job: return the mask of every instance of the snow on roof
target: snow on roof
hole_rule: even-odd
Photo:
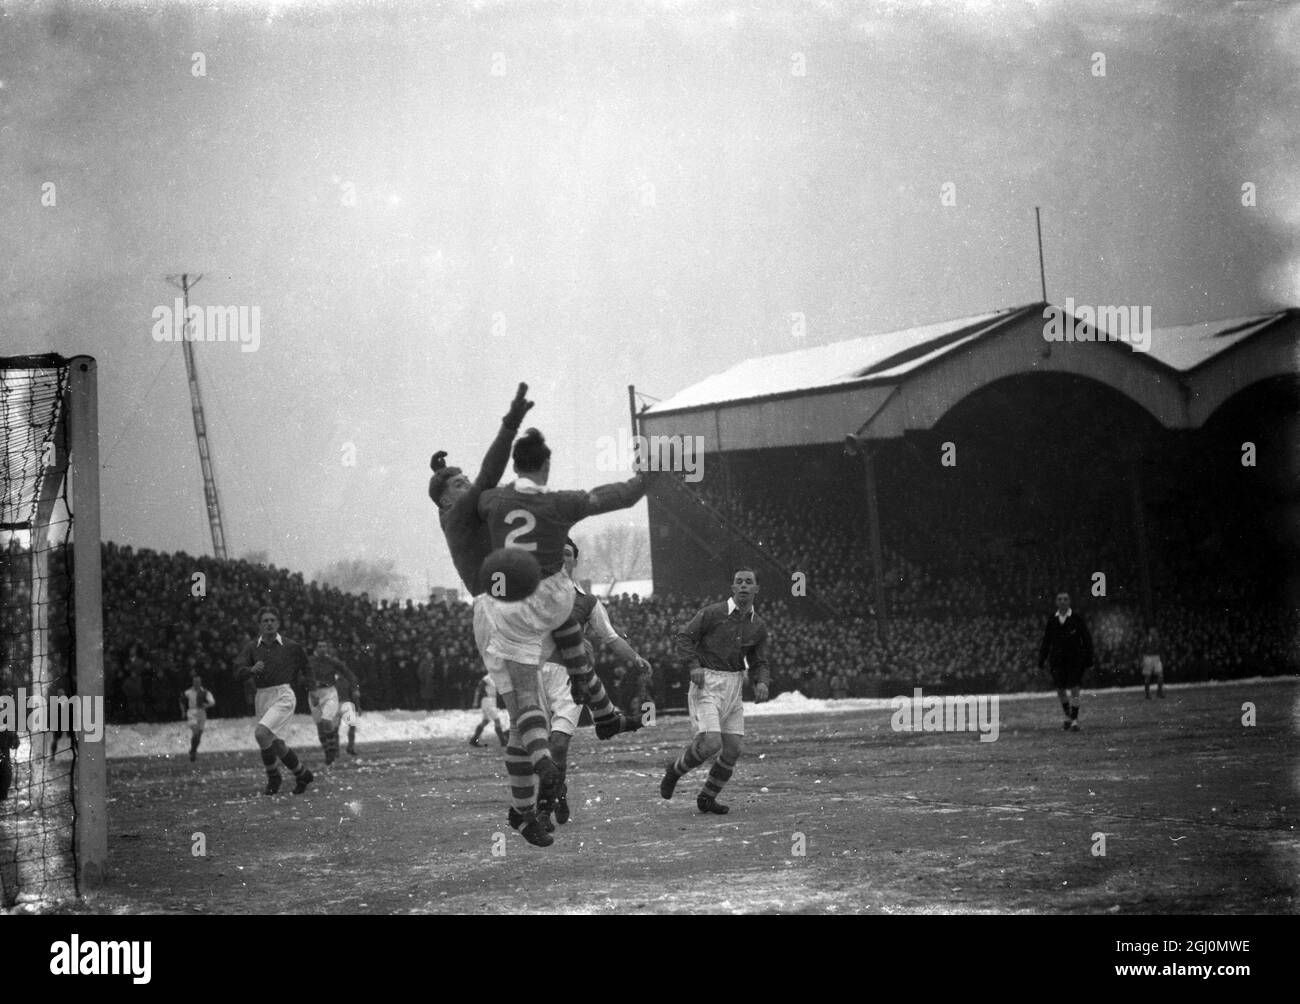
[[[709,377],[652,406],[647,414],[825,387],[869,376],[896,375],[968,341],[983,331],[992,322],[1004,319],[1021,308],[1007,309],[896,331],[865,336],[816,347],[744,360],[727,370]],[[976,328],[969,335],[949,343],[937,344],[931,352],[903,360],[879,373],[872,369],[900,354],[910,353],[932,342],[936,343],[967,328]]]
[[[1149,353],[1155,359],[1177,370],[1184,371],[1191,369],[1238,343],[1284,315],[1282,311],[1175,327],[1156,328],[1152,331]]]

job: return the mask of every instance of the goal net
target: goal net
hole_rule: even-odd
[[[90,357],[31,356],[0,359],[0,668],[0,907],[38,907],[76,896],[102,882],[106,855],[106,806],[96,391],[96,365]]]

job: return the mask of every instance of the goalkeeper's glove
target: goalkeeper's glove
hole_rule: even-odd
[[[524,416],[533,407],[534,403],[525,399],[528,388],[527,384],[520,382],[516,395],[512,401],[509,410],[502,420],[503,425],[513,430],[517,431],[521,424]]]

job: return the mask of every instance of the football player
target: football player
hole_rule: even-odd
[[[505,666],[514,694],[512,749],[529,758],[540,785],[542,802],[552,801],[561,776],[550,755],[546,717],[539,704],[538,673],[555,630],[558,643],[563,625],[566,643],[571,635],[581,647],[581,631],[571,616],[576,598],[572,583],[564,571],[564,548],[571,528],[584,518],[631,507],[645,495],[646,481],[640,472],[626,482],[601,486],[590,491],[554,491],[548,486],[551,452],[539,430],[529,428],[511,450],[517,479],[508,486],[483,491],[477,510],[487,524],[493,549],[512,547],[532,552],[541,568],[542,580],[532,594],[516,603],[485,594],[482,608],[489,630],[486,652]],[[581,669],[568,671],[590,685],[596,676],[584,660]],[[527,779],[529,795],[535,790],[532,774]]]
[[[538,815],[548,832],[554,828],[550,818],[553,811],[555,823],[564,824],[571,818],[567,798],[567,752],[581,713],[577,697],[582,695],[581,688],[571,684],[571,678],[564,666],[548,660],[540,669],[539,692],[543,708],[549,719],[550,732],[548,746],[551,757],[560,772],[560,778],[552,801],[539,798]],[[564,571],[573,584],[575,595],[573,615],[579,625],[597,640],[610,646],[621,658],[647,673],[651,670],[650,663],[638,654],[612,627],[606,609],[599,599],[583,591],[574,578],[574,572],[579,556],[577,545],[571,539],[566,541],[564,551]],[[597,694],[589,691],[587,703],[591,711],[597,737],[603,740],[623,732],[637,731],[643,723],[641,717],[628,717],[619,713],[601,685]],[[588,660],[594,664],[594,653]]]
[[[308,702],[325,758],[325,765],[329,766],[337,759],[339,752],[339,738],[338,733],[342,712],[339,699],[338,682],[341,678],[349,694],[357,682],[351,671],[335,657],[327,640],[319,639],[308,661]]]
[[[479,682],[473,700],[481,708],[481,719],[473,735],[469,741],[469,745],[477,747],[482,745],[479,738],[487,724],[492,723],[501,747],[507,746],[508,736],[501,726],[498,714],[498,693],[490,675],[485,674]]]
[[[206,724],[206,711],[216,703],[212,694],[203,687],[201,676],[197,673],[192,675],[192,686],[185,691],[181,704],[183,712],[190,725],[191,735],[189,755],[190,762],[194,762]]]
[[[1144,681],[1145,699],[1151,700],[1151,683],[1153,676],[1157,683],[1157,698],[1165,698],[1163,683],[1164,679],[1163,666],[1160,651],[1161,647],[1158,633],[1154,626],[1148,629],[1143,642],[1141,654],[1141,668]]]
[[[267,776],[266,796],[279,792],[282,781],[277,760],[290,770],[295,778],[294,794],[302,794],[315,776],[277,734],[291,721],[296,705],[293,684],[309,673],[308,658],[301,644],[282,638],[279,632],[280,617],[277,608],[266,606],[258,611],[259,637],[245,645],[236,660],[236,673],[238,680],[251,679],[256,683],[255,710],[258,720],[254,733]]]
[[[753,600],[759,589],[755,570],[744,566],[734,572],[729,600],[702,608],[676,636],[676,649],[690,669],[688,703],[693,739],[679,757],[667,764],[660,788],[661,798],[671,799],[677,782],[685,773],[717,756],[696,801],[701,813],[727,814],[730,808],[716,799],[731,777],[741,751],[744,732],[742,693],[746,669],[756,674],[755,695],[759,702],[767,700],[770,677],[766,655],[767,627],[754,611]]]
[[[439,510],[439,518],[456,571],[474,599],[473,621],[475,641],[486,669],[506,705],[513,728],[521,711],[511,676],[506,670],[503,660],[487,652],[489,632],[484,591],[479,581],[479,569],[494,547],[486,523],[478,511],[483,491],[496,486],[506,469],[515,435],[525,414],[534,406],[526,398],[527,384],[521,383],[499,430],[487,452],[478,476],[471,482],[458,467],[447,467],[445,450],[435,453],[430,465],[434,472],[428,487],[428,494]],[[511,803],[508,820],[530,844],[549,846],[553,841],[536,818],[536,786],[533,757],[517,742],[506,746],[506,766],[510,781]],[[553,632],[553,643],[568,671],[581,674],[586,666],[579,627],[570,617]],[[536,666],[530,686],[536,705]]]

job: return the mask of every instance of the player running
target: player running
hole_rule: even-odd
[[[524,778],[521,757],[528,757],[538,778],[543,803],[552,801],[561,776],[549,753],[546,717],[539,704],[538,671],[552,642],[551,631],[571,623],[580,646],[581,633],[571,616],[576,598],[572,583],[564,571],[564,547],[572,527],[585,518],[631,507],[645,495],[646,483],[640,472],[624,483],[603,485],[590,491],[554,491],[548,486],[551,452],[539,430],[530,428],[514,445],[512,453],[517,479],[508,486],[486,490],[480,497],[478,511],[487,523],[493,548],[514,547],[531,552],[540,565],[542,578],[535,591],[523,601],[511,602],[484,594],[482,609],[489,628],[486,654],[501,662],[514,692],[517,712],[512,712],[514,764],[508,749],[507,769],[512,775],[512,795],[517,802],[511,819],[522,818],[521,804],[532,805],[536,789],[532,772]],[[590,689],[599,680],[589,667],[577,672]]]
[[[766,654],[767,628],[752,606],[759,588],[755,570],[741,567],[733,574],[730,600],[702,608],[676,637],[676,649],[690,668],[688,700],[693,739],[679,757],[668,763],[659,789],[662,797],[670,800],[680,777],[716,755],[714,763],[697,798],[697,808],[703,813],[726,814],[730,808],[716,799],[731,777],[741,752],[744,729],[742,693],[746,668],[756,674],[755,697],[760,702],[768,698],[769,672]]]
[[[200,674],[195,673],[192,677],[192,686],[183,692],[181,703],[182,710],[190,726],[191,734],[189,757],[191,762],[196,761],[197,753],[206,724],[207,712],[216,702],[212,693],[204,688]]]
[[[292,718],[297,703],[292,684],[310,672],[306,652],[300,644],[282,638],[279,632],[280,617],[277,608],[264,606],[258,612],[259,638],[245,645],[236,660],[237,679],[252,679],[256,681],[255,710],[258,720],[254,734],[267,775],[266,795],[274,795],[279,791],[282,781],[277,760],[292,772],[295,778],[294,794],[302,794],[315,777],[276,733],[282,730]]]
[[[548,743],[550,754],[561,775],[552,801],[539,798],[538,815],[548,832],[552,832],[551,813],[558,824],[566,824],[571,816],[567,798],[567,752],[582,712],[573,692],[581,687],[573,685],[565,666],[547,660],[540,669],[539,695],[549,720],[550,733]],[[583,591],[573,578],[580,551],[571,539],[564,543],[564,571],[572,583],[575,594],[573,617],[582,628],[601,642],[607,644],[624,660],[647,672],[651,669],[650,663],[642,657],[614,630],[604,606],[599,599]],[[627,717],[619,713],[601,685],[598,696],[592,695],[588,701],[598,739],[608,739],[622,732],[636,731],[643,724],[640,717]],[[594,662],[594,652],[589,661]]]
[[[500,744],[503,748],[508,744],[508,734],[502,729],[498,714],[498,693],[490,675],[486,673],[480,680],[475,692],[474,701],[481,709],[481,719],[468,743],[476,748],[483,745],[479,740],[484,729],[490,722],[493,726]]]
[[[358,684],[355,676],[332,652],[330,643],[325,638],[317,641],[314,652],[308,659],[308,702],[312,717],[315,723],[327,767],[333,764],[339,754],[339,737],[338,732],[342,714],[337,681],[342,680],[349,694]]]

